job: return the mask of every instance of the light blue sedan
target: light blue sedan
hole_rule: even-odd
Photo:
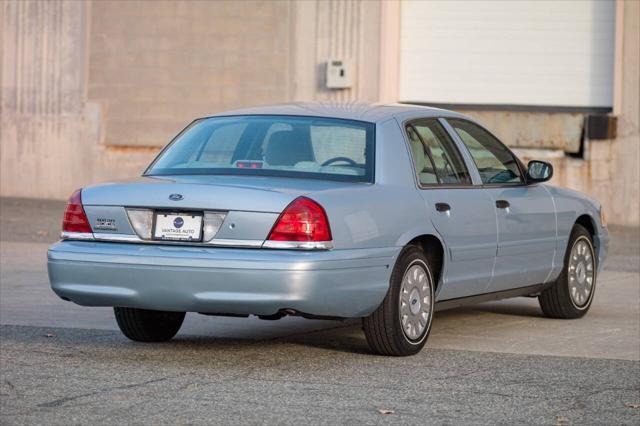
[[[289,314],[312,318],[362,318],[367,341],[374,352],[387,355],[412,355],[422,349],[430,332],[434,310],[517,296],[538,296],[543,313],[552,318],[579,318],[587,312],[594,298],[597,276],[607,253],[608,233],[600,204],[579,192],[543,184],[554,174],[551,164],[532,160],[527,167],[491,133],[467,116],[446,110],[400,105],[345,105],[293,104],[232,111],[193,121],[166,147],[139,178],[86,187],[72,194],[64,216],[62,240],[48,249],[48,269],[52,290],[63,299],[87,306],[113,306],[118,325],[125,336],[136,341],[166,341],[177,333],[187,312],[277,319]]]

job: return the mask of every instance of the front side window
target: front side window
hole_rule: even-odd
[[[507,147],[487,131],[480,126],[466,120],[456,119],[447,119],[468,149],[479,171],[483,184],[523,184],[524,180],[516,157],[511,153]]]
[[[147,170],[146,175],[223,174],[234,174],[265,176],[300,177],[348,181],[373,182],[374,134],[375,124],[356,121],[326,118],[283,116],[236,116],[232,117],[207,118],[195,121],[176,138],[158,157]]]
[[[424,119],[409,124],[406,128],[407,134],[411,147],[414,164],[420,185],[447,184],[471,184],[470,176],[461,156],[453,141],[439,122],[435,119]]]

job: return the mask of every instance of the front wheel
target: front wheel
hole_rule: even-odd
[[[591,235],[582,225],[575,225],[571,232],[567,251],[565,255],[563,270],[555,283],[549,288],[543,291],[539,297],[539,302],[543,312],[548,317],[554,318],[571,319],[582,317],[589,310],[595,293],[597,269],[596,256]]]
[[[135,341],[146,342],[158,342],[167,341],[174,337],[179,330],[183,322],[185,316],[185,312],[172,312],[120,307],[114,307],[115,318],[122,333],[128,338]]]
[[[373,351],[381,355],[406,356],[419,352],[425,344],[431,328],[435,302],[434,297],[434,284],[428,259],[420,248],[413,246],[406,246],[400,254],[392,272],[388,293],[379,307],[369,316],[363,319],[363,328],[368,344]]]

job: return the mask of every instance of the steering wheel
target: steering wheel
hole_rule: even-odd
[[[343,161],[347,163],[351,166],[353,166],[357,167],[358,165],[355,161],[347,157],[335,157],[325,161],[325,162],[320,165],[323,167],[339,161]]]

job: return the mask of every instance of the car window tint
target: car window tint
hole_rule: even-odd
[[[524,182],[517,160],[508,148],[483,128],[469,121],[456,119],[448,119],[448,121],[462,140],[468,149],[479,171],[483,184],[519,184]]]
[[[236,116],[232,117],[216,117],[198,120],[182,132],[167,149],[162,152],[146,173],[150,175],[195,174],[246,174],[267,176],[306,177],[325,179],[372,182],[373,175],[375,124],[360,121],[315,117],[277,116]]]
[[[363,164],[365,160],[366,134],[364,129],[330,126],[310,126],[311,143],[316,161],[321,164],[333,158],[344,157],[349,158],[359,164]]]
[[[407,129],[408,134],[414,156],[414,164],[418,158],[423,158],[426,166],[422,169],[416,167],[420,184],[471,184],[470,176],[460,154],[453,141],[439,122],[435,119],[418,120],[411,124]]]
[[[191,161],[213,162],[223,164],[231,164],[233,156],[240,138],[246,127],[246,123],[232,123],[221,127],[214,130],[201,151],[194,153],[195,157]]]

